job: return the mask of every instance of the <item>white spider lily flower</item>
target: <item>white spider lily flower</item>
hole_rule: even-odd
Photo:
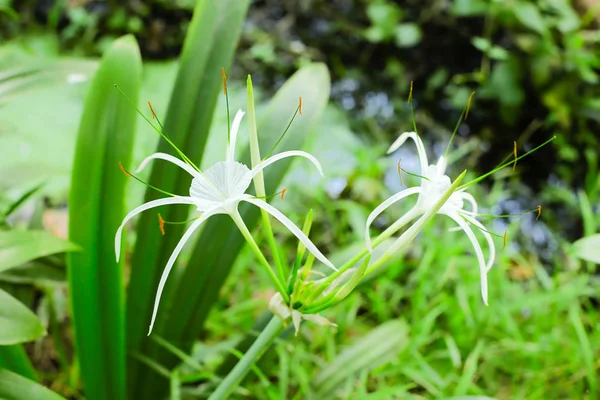
[[[121,239],[123,228],[129,220],[143,211],[164,205],[177,204],[194,205],[200,214],[187,230],[176,246],[167,263],[160,279],[155,300],[149,333],[152,331],[161,297],[168,276],[178,256],[186,243],[195,231],[210,217],[219,214],[229,214],[238,226],[243,225],[243,221],[238,211],[238,204],[243,201],[250,203],[266,211],[279,221],[296,236],[315,257],[330,268],[337,270],[334,266],[296,225],[281,212],[263,200],[246,193],[254,177],[268,166],[282,159],[296,156],[305,158],[312,162],[323,176],[322,167],[315,157],[304,151],[286,151],[268,158],[251,169],[239,162],[235,161],[235,146],[239,127],[244,113],[239,109],[232,124],[230,140],[227,147],[225,160],[216,163],[202,173],[180,159],[165,153],[155,153],[146,158],[136,172],[143,170],[151,160],[158,159],[170,162],[180,167],[190,174],[192,180],[188,196],[176,196],[150,201],[137,207],[127,214],[116,233],[115,240],[115,250],[117,263],[120,257]]]
[[[411,139],[415,142],[418,152],[421,169],[421,183],[419,187],[408,188],[393,195],[374,209],[367,219],[365,237],[368,249],[372,252],[372,247],[369,228],[373,221],[385,210],[393,204],[408,196],[418,194],[417,204],[393,224],[399,228],[418,216],[425,214],[428,210],[432,209],[451,185],[451,180],[445,173],[447,161],[442,155],[436,164],[429,164],[423,143],[418,135],[414,132],[405,132],[389,147],[388,154],[397,150],[407,139]],[[471,242],[478,261],[480,270],[481,292],[484,303],[488,305],[487,273],[491,268],[495,259],[495,246],[491,236],[480,222],[476,220],[478,205],[474,197],[462,189],[453,193],[436,213],[450,217],[458,226],[452,229],[463,230]],[[469,224],[475,225],[482,233],[489,246],[489,257],[486,263],[482,248]],[[465,202],[469,203],[471,207],[470,211],[464,209]]]
[[[317,314],[303,314],[299,311],[292,308],[286,304],[279,292],[278,292],[272,296],[269,302],[269,310],[284,321],[291,317],[295,330],[295,335],[297,336],[300,326],[301,321],[305,320],[313,322],[321,326],[326,325],[337,327],[338,325]]]

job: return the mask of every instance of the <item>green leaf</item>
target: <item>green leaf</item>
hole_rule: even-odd
[[[421,41],[422,33],[420,28],[417,24],[413,23],[401,23],[396,27],[395,32],[395,42],[397,46],[402,48],[415,46]]]
[[[43,386],[22,376],[4,369],[0,369],[0,399],[5,400],[21,400],[25,399],[46,400],[65,400],[63,397],[55,393]]]
[[[406,323],[401,320],[391,320],[379,326],[342,351],[336,358],[313,378],[312,384],[318,398],[332,398],[331,393],[340,385],[350,378],[362,371],[368,371],[394,359],[407,346],[409,329]]]
[[[511,4],[511,8],[515,16],[522,25],[542,35],[546,35],[548,33],[548,29],[544,20],[537,6],[531,3],[523,1],[518,1]]]
[[[126,36],[115,41],[104,55],[99,69],[93,81],[85,103],[78,136],[72,177],[69,207],[69,238],[83,247],[81,252],[68,254],[68,276],[76,339],[76,348],[87,399],[125,399],[125,322],[123,266],[115,262],[114,245],[114,235],[125,213],[126,176],[119,171],[119,161],[127,168],[130,163],[137,115],[135,110],[113,85],[117,85],[136,103],[141,80],[141,58],[137,44],[133,36]]]
[[[13,345],[9,346],[0,346],[0,370],[4,369],[9,370],[20,375],[33,380],[37,379],[35,370],[22,345]]]
[[[16,299],[4,291],[0,289],[0,346],[16,344],[35,340],[45,335],[45,330],[37,316],[31,310]]]
[[[489,5],[483,0],[456,0],[452,2],[452,6],[451,10],[453,15],[462,17],[471,16],[484,15],[489,12]]]
[[[43,231],[11,230],[13,231],[0,231],[0,272],[25,263],[32,260],[53,254],[80,250],[79,247],[71,242],[56,237],[47,232]]]
[[[600,265],[600,234],[596,234],[594,235],[588,236],[580,239],[573,243],[572,246],[571,251],[574,256],[583,260],[595,263]]]
[[[180,67],[170,101],[163,129],[187,157],[199,165],[204,153],[218,95],[222,93],[221,68],[227,68],[231,63],[250,0],[199,0],[196,5],[180,59]],[[156,212],[160,212],[165,220],[182,221],[188,219],[189,207],[166,207],[142,214],[137,225],[137,238],[132,260],[130,280],[127,299],[127,344],[130,352],[148,355],[158,352],[171,357],[165,350],[146,337],[158,281],[170,254],[179,240],[185,227],[184,225],[171,225],[168,234],[162,237],[158,229]],[[131,360],[128,370],[129,393],[132,398],[152,398],[167,394],[168,382],[138,360]],[[160,161],[153,165],[149,182],[155,186],[172,193],[188,193],[190,183],[189,174]],[[166,152],[174,151],[162,140],[157,151]],[[160,197],[149,189],[145,196],[145,202]],[[173,343],[170,337],[157,330],[167,340]],[[163,299],[168,294],[168,283]],[[161,314],[165,310],[163,303]]]

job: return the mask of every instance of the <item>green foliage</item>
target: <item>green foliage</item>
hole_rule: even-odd
[[[125,194],[126,178],[119,168],[119,162],[128,167],[131,161],[136,119],[136,111],[116,89],[116,84],[136,103],[141,80],[141,60],[136,41],[133,37],[124,37],[114,42],[104,56],[86,99],[76,147],[69,204],[69,239],[83,248],[81,252],[70,254],[68,258],[68,275],[71,305],[73,314],[77,353],[87,398],[94,399],[122,399],[126,397],[125,382],[125,293],[123,263],[115,263],[114,236],[125,211]]]
[[[45,330],[40,321],[35,314],[24,305],[4,291],[0,289],[0,304],[2,304],[0,311],[0,346],[4,346],[9,345],[32,341],[45,335]]]
[[[20,400],[25,399],[48,400],[64,400],[64,398],[41,385],[19,375],[7,370],[0,369],[0,398],[7,400]]]
[[[595,234],[580,239],[573,243],[572,247],[571,252],[574,256],[583,260],[598,264],[600,264],[600,234]]]

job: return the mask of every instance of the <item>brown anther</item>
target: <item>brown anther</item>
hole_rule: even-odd
[[[467,120],[473,96],[474,96],[475,92],[473,91],[470,95],[468,99],[467,105],[465,113],[465,121]]]
[[[398,162],[397,166],[399,178],[400,178],[400,185],[403,185],[401,172],[402,170],[401,166],[400,162],[401,164],[401,158]]]
[[[152,116],[153,121],[155,118],[156,120],[156,115],[152,105],[150,101],[147,102],[151,112]]]
[[[222,77],[223,87],[224,95],[227,95],[227,78],[224,67],[223,69],[222,67]]]
[[[299,100],[299,114],[302,115],[302,98],[300,95]]]
[[[127,176],[128,177],[132,177],[132,176],[129,172],[128,173],[122,165],[122,164],[119,160],[119,167],[123,174]]]
[[[537,208],[537,212],[536,221],[538,220],[541,215],[542,210],[542,206],[540,205],[538,205]]]
[[[284,188],[281,193],[281,200],[284,200],[285,195],[287,190],[287,188]]]
[[[503,237],[503,243],[504,241],[502,249],[504,249],[506,247],[507,239],[507,231],[505,231]]]
[[[408,99],[408,103],[411,103],[412,98],[413,86],[413,81],[411,81],[410,84],[409,95]]]
[[[158,217],[159,227],[160,230],[162,235],[166,235],[165,234],[164,224],[165,222],[160,213],[158,213]]]
[[[515,161],[513,165],[513,171],[515,170],[517,162],[517,157],[518,159],[517,152],[517,143],[518,142],[514,141],[514,147],[513,151],[514,153]]]

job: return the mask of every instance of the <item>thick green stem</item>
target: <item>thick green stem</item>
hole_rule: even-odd
[[[245,223],[237,211],[231,214],[231,217],[250,246],[250,247],[273,282],[276,285],[277,289],[281,294],[286,302],[289,302],[289,296],[284,286],[275,274],[272,269],[270,263],[266,259],[264,255],[256,243]]]
[[[258,360],[283,330],[282,322],[280,318],[274,316],[242,358],[219,385],[209,398],[209,400],[217,400],[226,399],[235,389]]]

